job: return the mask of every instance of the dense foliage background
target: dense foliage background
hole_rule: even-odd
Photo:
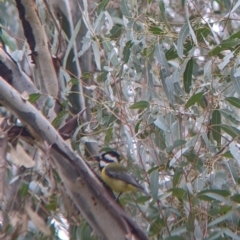
[[[122,156],[122,161],[151,194],[152,198],[137,193],[121,195],[120,203],[131,218],[146,232],[150,239],[240,239],[240,195],[239,191],[240,147],[239,143],[240,73],[239,47],[240,43],[240,2],[227,0],[157,1],[118,0],[88,1],[36,1],[36,8],[48,41],[59,85],[59,89],[56,95],[42,91],[38,63],[32,61],[33,51],[19,14],[21,1],[1,0],[0,5],[0,20],[2,48],[11,58],[18,70],[28,76],[35,88],[27,93],[26,99],[34,104],[42,98],[38,106],[42,114],[47,117],[54,127],[61,133],[61,127],[76,114],[83,110],[77,125],[73,127],[71,136],[65,137],[70,139],[72,148],[80,154],[92,168],[97,170],[96,164],[91,157],[101,151],[110,148],[117,150]],[[47,150],[41,152],[37,146],[21,139],[16,142],[18,133],[14,132],[7,150],[5,167],[7,171],[1,173],[1,181],[3,188],[0,192],[2,202],[1,213],[2,218],[9,212],[7,224],[2,226],[2,236],[12,239],[50,239],[98,239],[82,216],[75,208],[67,196],[61,194],[62,183],[57,173],[49,164]],[[12,126],[22,126],[7,107],[1,102],[0,112],[2,119],[8,119]],[[0,76],[10,83],[15,79],[7,79],[13,69],[8,66],[6,75],[4,62],[6,58],[2,52],[0,58]],[[43,78],[50,85],[57,90],[55,83]],[[26,206],[19,212],[15,206]],[[50,111],[58,103],[58,110]],[[2,123],[0,132],[5,133]],[[24,89],[18,93],[25,95]]]

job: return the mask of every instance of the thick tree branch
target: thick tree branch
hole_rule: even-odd
[[[32,53],[32,57],[33,61],[36,65],[40,77],[41,85],[41,92],[51,96],[57,98],[59,89],[57,75],[54,66],[52,57],[50,53],[48,41],[45,31],[38,14],[35,2],[31,0],[16,0],[16,5],[18,9],[20,19],[21,19],[25,35]]]
[[[91,226],[99,235],[105,239],[125,239],[126,236],[131,236],[135,239],[148,239],[137,225],[130,219],[119,205],[111,198],[94,173],[87,165],[83,159],[79,156],[65,143],[61,137],[44,116],[32,105],[28,102],[22,99],[20,94],[1,78],[0,79],[0,103],[12,112],[15,116],[21,120],[22,124],[26,125],[29,130],[35,138],[36,142],[43,151],[47,143],[50,148],[50,156],[52,159],[56,170],[60,176],[68,192],[68,194],[78,209]]]

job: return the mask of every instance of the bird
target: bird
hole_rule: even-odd
[[[120,197],[122,193],[136,191],[140,191],[144,193],[145,195],[150,196],[150,195],[137,181],[133,175],[128,172],[127,168],[123,166],[119,163],[120,159],[120,155],[115,151],[109,151],[95,157],[98,162],[99,169],[101,173],[101,177],[104,183],[110,187],[113,191],[119,194],[116,199],[116,201]]]

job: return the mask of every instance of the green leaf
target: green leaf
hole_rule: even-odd
[[[47,209],[51,211],[55,211],[57,209],[58,205],[56,195],[51,195],[49,200],[47,204],[45,205]]]
[[[221,125],[221,115],[219,111],[220,110],[214,110],[212,114],[211,125],[212,123],[212,135],[214,140],[216,140],[218,146],[220,147],[221,143],[221,129],[219,125],[220,123]]]
[[[195,233],[196,229],[195,227],[195,232],[194,229],[195,215],[193,212],[190,214],[189,213],[186,223],[186,228],[188,232],[193,232],[194,230]]]
[[[165,54],[165,56],[168,61],[174,59],[178,57],[177,51],[176,51],[175,47],[171,47]],[[192,50],[193,45],[191,41],[186,41],[183,47],[183,52],[186,56],[187,54],[188,53],[191,48]]]
[[[110,31],[111,37],[111,39],[117,39],[121,36],[122,30],[123,29],[122,25],[118,24],[117,24],[115,25],[114,25]]]
[[[216,125],[218,126],[224,131],[232,137],[234,138],[239,137],[240,137],[240,130],[239,130],[236,128],[232,126],[222,124],[218,124],[220,125]]]
[[[235,159],[236,159],[238,163],[240,163],[239,158],[240,160],[240,155],[239,148],[236,144],[235,142],[231,142],[229,145],[229,149],[231,153],[234,158]]]
[[[201,42],[205,42],[204,38],[206,38],[209,34],[211,31],[209,27],[208,28],[207,23],[205,26],[200,28],[196,30],[196,36],[198,41]]]
[[[135,103],[128,108],[132,109],[142,109],[149,108],[150,107],[150,103],[147,101],[140,101]]]
[[[108,127],[107,133],[106,133],[104,141],[105,145],[108,145],[112,139],[113,133],[113,129],[111,126],[109,129]]]
[[[160,0],[159,5],[160,10],[161,14],[160,13],[162,20],[163,18],[164,23],[166,26],[166,27],[170,29],[169,23],[168,21],[166,9],[165,5],[165,1],[164,0]]]
[[[139,132],[139,128],[142,120],[141,120],[136,124],[135,129],[135,134],[137,134]]]
[[[208,190],[204,190],[198,193],[197,195],[203,195],[207,193],[214,193],[220,195],[224,197],[227,197],[231,195],[231,192],[229,190],[215,189],[206,189]]]
[[[202,100],[203,92],[198,92],[200,93],[197,93],[190,97],[189,99],[185,105],[185,109],[187,109],[191,106],[195,104],[196,102],[200,102]]]
[[[187,191],[181,188],[173,188],[169,190],[168,191],[168,192],[172,192],[172,194],[173,196],[178,198],[182,200],[187,196]]]
[[[227,206],[221,205],[223,206],[219,206],[219,208],[216,208],[210,209],[208,213],[210,213],[208,214],[214,217],[215,216],[219,216],[219,214],[221,215],[225,215],[227,213],[232,210],[232,206]]]
[[[130,50],[133,44],[131,40],[127,42],[123,50],[123,59],[122,59],[124,63],[127,63],[129,59],[131,51]]]
[[[86,222],[82,222],[84,223],[81,223],[77,229],[76,234],[79,238],[80,240],[87,239],[92,239],[92,232],[89,226]]]
[[[150,236],[153,236],[157,234],[161,231],[164,226],[164,220],[159,218],[157,218],[151,225],[149,230]]]
[[[229,103],[238,108],[240,108],[240,99],[233,97],[228,97],[226,98],[225,98]]]
[[[226,214],[220,217],[216,218],[212,221],[208,222],[208,227],[216,226],[220,223],[223,222],[227,222],[229,218],[231,218],[233,216],[232,212],[233,211],[229,212]],[[213,239],[211,240],[215,239],[213,240],[217,239],[216,240],[222,239],[221,240],[229,239],[229,238],[223,238],[219,237],[224,233],[222,229],[224,228],[221,228],[221,234],[219,235],[215,235],[215,237],[213,233],[210,239],[210,240]],[[239,238],[237,239],[235,236],[234,238],[230,238],[231,239],[238,240],[239,240]]]
[[[148,47],[149,48],[144,48],[142,52],[142,54],[144,57],[148,57],[148,58],[152,57],[154,52],[154,48]]]
[[[173,187],[176,187],[180,181],[181,175],[182,177],[182,170],[178,169],[176,169],[176,172],[175,170],[174,174],[172,182],[173,182]]]
[[[62,61],[62,65],[65,70],[67,63],[68,58],[69,60],[69,55],[74,45],[79,32],[81,27],[82,19],[83,18],[79,18],[77,24],[73,27],[75,27],[73,32],[71,33],[71,37],[68,42],[67,47],[67,49],[65,49],[64,57]],[[74,59],[74,61],[77,60],[77,55]]]
[[[162,45],[157,42],[155,45],[155,51],[154,51],[156,59],[158,62],[158,63],[161,67],[162,70],[164,68],[166,72],[166,76],[169,76],[170,75],[169,70],[169,65],[166,59],[164,50],[163,49]]]
[[[239,46],[240,42],[239,39],[233,39],[229,38],[229,39],[224,40],[217,46],[211,50],[208,54],[210,57],[218,55],[219,53],[225,50],[229,50],[234,49],[238,44]]]
[[[161,35],[163,32],[163,30],[156,26],[153,26],[149,28],[149,31],[155,35]]]
[[[159,172],[157,168],[156,170],[152,171],[150,175],[150,185],[151,193],[155,201],[156,200],[158,199],[159,181]]]
[[[155,137],[153,138],[156,145],[158,147],[162,150],[165,150],[166,148],[166,141],[164,133],[162,130],[157,128],[154,133]]]
[[[100,52],[98,44],[96,41],[92,41],[92,46],[94,57],[94,62],[95,62],[98,69],[99,70],[101,70],[100,53]]]
[[[226,235],[227,239],[229,239],[240,240],[240,238],[239,233],[236,233],[236,234],[233,232],[228,228],[223,228],[222,231],[222,233]],[[229,219],[229,217],[230,217],[232,213],[231,213],[225,218],[227,223],[227,219]],[[218,224],[214,224],[215,226]]]
[[[122,12],[122,14],[128,18],[129,16],[129,18],[132,17],[130,12],[132,11],[129,9],[128,2],[127,0],[122,0],[121,3],[121,7],[120,8]]]
[[[73,78],[69,80],[68,83],[69,85],[71,82],[71,85],[78,85],[79,84],[79,80],[75,78]]]
[[[230,151],[226,151],[228,152],[223,153],[221,156],[225,158],[232,158],[233,159],[234,158]]]
[[[187,160],[191,163],[193,163],[194,169],[195,169],[200,172],[204,171],[203,170],[203,165],[204,165],[202,160],[199,158],[198,154],[197,154],[192,150],[188,151],[187,151],[183,153],[183,156],[185,156]]]
[[[171,47],[166,53],[165,55],[167,60],[171,60],[174,59],[178,57],[176,49],[173,47]]]
[[[189,34],[189,27],[187,22],[186,24],[184,24],[179,33],[177,44],[177,53],[180,58],[182,58],[183,57],[184,47],[183,48],[184,44],[184,43],[186,39]]]
[[[97,80],[98,82],[102,82],[106,80],[108,72],[107,71],[103,71],[105,72],[102,72],[100,76],[98,76]]]
[[[172,146],[168,147],[166,151],[169,153],[171,152],[176,148],[185,144],[186,142],[186,141],[182,139],[179,139],[175,140]]]
[[[232,203],[225,197],[229,197],[231,194],[231,192],[227,190],[210,189],[208,190],[204,190],[198,193],[197,196],[200,199],[207,201],[211,201],[216,200],[228,204],[226,205],[231,205]]]
[[[20,191],[19,190],[21,197],[26,197],[26,196],[28,192],[28,184],[24,182],[21,184]]]
[[[240,120],[235,110],[230,110],[229,108],[227,109],[219,109],[219,110],[221,114],[221,116],[223,116],[226,120],[230,120],[234,125],[238,125],[240,124]]]
[[[191,58],[188,62],[186,68],[184,72],[183,78],[184,82],[184,88],[186,93],[189,93],[190,92],[190,88],[192,83],[192,79],[193,67],[193,58]]]
[[[28,101],[33,104],[34,103],[41,97],[41,94],[37,93],[32,93],[34,94],[30,94],[29,97]]]
[[[106,66],[109,66],[109,62],[111,63],[113,67],[115,67],[119,65],[119,61],[118,56],[115,50],[115,45],[114,47],[113,43],[110,38],[105,38],[101,40],[102,44],[102,45],[107,56],[107,59],[106,59],[108,63],[107,62]]]
[[[187,142],[186,141],[182,139],[178,139],[176,140],[175,140],[173,144],[173,148],[175,148],[183,145]]]
[[[109,0],[102,0],[98,5],[97,11],[98,15],[105,10],[106,7],[109,2]]]
[[[103,122],[104,126],[108,127],[111,126],[112,126],[112,125],[116,119],[115,115],[114,114],[110,114],[108,115],[103,118]]]
[[[159,114],[157,118],[154,122],[154,123],[157,127],[165,132],[169,132],[170,128],[169,130],[169,123],[165,120],[167,119],[165,119],[160,115]]]
[[[172,236],[170,237],[164,238],[164,240],[184,240],[186,239],[180,236]]]
[[[236,194],[232,196],[231,197],[230,199],[235,202],[240,204],[240,194]]]
[[[55,119],[52,121],[52,124],[57,130],[60,126],[68,116],[69,115],[68,111],[64,110],[60,112],[59,112]]]
[[[235,77],[236,69],[236,68],[234,65],[231,69],[230,76],[230,78],[233,84],[235,90],[238,94],[239,97],[240,95],[240,79],[239,75],[238,77]]]
[[[14,38],[10,37],[11,35],[11,33],[6,29],[8,31],[3,30],[5,29],[0,28],[0,42],[3,42],[3,44],[9,47],[11,51],[11,52],[16,51],[16,42],[14,42]],[[0,1],[1,2],[3,3],[3,1]],[[1,23],[0,26],[2,26]]]
[[[209,53],[209,56],[214,56],[223,51],[224,50],[229,50],[233,49],[237,46],[239,45],[239,40],[237,39],[229,39],[222,41],[220,45],[219,45],[215,48]]]
[[[66,100],[60,103],[61,105],[62,110],[63,109],[66,109],[69,103],[69,100]]]
[[[81,79],[84,80],[94,79],[93,78],[93,73],[88,72],[84,72],[82,75]],[[77,80],[75,84],[75,85],[80,83],[79,82],[76,78],[76,80]]]

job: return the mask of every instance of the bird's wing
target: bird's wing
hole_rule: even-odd
[[[121,180],[138,188],[142,190],[144,190],[144,189],[130,173],[126,171],[126,168],[122,166],[118,166],[118,172],[117,172],[113,169],[110,167],[106,167],[106,171],[105,169],[106,174],[113,178],[120,180]]]

